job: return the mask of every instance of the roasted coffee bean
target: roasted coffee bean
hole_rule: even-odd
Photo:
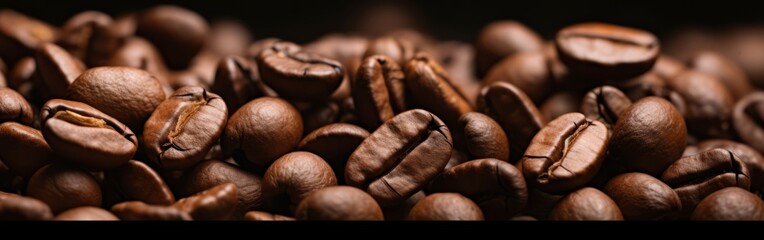
[[[727,187],[710,194],[701,201],[693,212],[690,218],[692,220],[747,220],[760,221],[764,220],[764,202],[757,196],[744,189],[736,187]]]
[[[178,200],[178,201],[171,206],[187,213],[195,220],[225,220],[230,219],[236,205],[238,191],[236,185],[233,183],[224,183],[198,193],[192,196]]]
[[[169,98],[159,105],[145,124],[143,134],[143,145],[149,159],[165,169],[180,170],[188,168],[202,160],[221,136],[226,124],[228,114],[225,103],[219,96],[200,87],[185,87],[178,90]]]
[[[309,152],[298,151],[289,153],[281,157],[270,166],[263,177],[263,196],[272,201],[280,201],[276,205],[274,210],[287,212],[287,206],[283,206],[288,204],[288,209],[293,211],[296,206],[312,192],[327,187],[337,185],[337,180],[331,168],[321,157]]]
[[[52,212],[49,206],[43,202],[34,198],[21,196],[16,194],[0,192],[0,220],[5,221],[16,221],[31,220],[35,221],[40,220],[47,220],[52,218],[53,216]]]
[[[145,122],[160,103],[166,99],[165,94],[159,81],[146,71],[127,67],[96,67],[83,72],[70,86],[68,92],[68,98],[85,103],[105,113],[126,124],[131,129],[142,130]]]
[[[243,170],[232,164],[217,160],[208,160],[200,163],[194,167],[185,171],[179,182],[178,186],[174,188],[180,197],[186,197],[224,183],[233,183],[238,187],[236,205],[233,214],[234,219],[238,219],[244,216],[245,212],[252,210],[260,209],[263,202],[261,177]]]
[[[111,55],[106,64],[109,66],[120,66],[137,68],[148,72],[158,78],[158,80],[169,87],[169,83],[166,77],[169,71],[163,61],[159,52],[151,43],[144,39],[139,37],[130,37],[125,39],[123,44]]]
[[[424,110],[418,109],[402,113],[387,121],[361,143],[348,160],[345,170],[345,180],[348,185],[361,188],[369,193],[383,207],[397,204],[404,201],[420,190],[438,174],[443,170],[449,159],[452,147],[452,140],[450,132],[443,122],[436,116]]]
[[[120,220],[153,221],[163,220],[168,221],[189,221],[194,219],[187,213],[172,207],[166,206],[161,206],[149,205],[143,202],[137,201],[129,201],[117,204],[112,207],[111,211],[114,215],[118,216]]]
[[[183,69],[187,67],[194,56],[201,50],[205,43],[207,35],[209,31],[207,23],[202,17],[189,10],[174,6],[164,5],[151,8],[138,15],[136,34],[145,38],[152,42],[160,51],[168,66],[174,69]]]
[[[225,155],[232,156],[240,164],[247,162],[265,168],[278,158],[295,148],[299,142],[303,131],[303,125],[299,112],[290,104],[282,99],[269,97],[262,97],[249,102],[236,111],[229,119],[221,139],[221,146]]]
[[[709,150],[716,148],[722,148],[728,150],[738,157],[742,162],[746,164],[750,173],[751,185],[752,191],[764,191],[764,157],[754,149],[747,145],[729,140],[721,139],[704,140],[697,144],[697,152]],[[695,154],[683,155],[684,156],[690,156]],[[685,153],[687,153],[686,149]]]
[[[0,54],[0,58],[10,64],[14,63],[25,56],[31,55],[33,51],[43,44],[53,41],[57,31],[51,26],[38,20],[9,9],[2,9],[0,12],[0,45],[4,49]]]
[[[84,11],[73,16],[66,21],[62,26],[57,35],[55,43],[63,48],[73,56],[85,62],[91,50],[96,43],[94,39],[96,28],[106,28],[112,24],[113,20],[110,16],[102,12],[96,11]]]
[[[524,52],[518,53],[506,58],[495,64],[487,74],[483,81],[483,85],[489,85],[495,82],[505,82],[510,83],[524,91],[535,103],[539,103],[549,95],[552,88],[553,78],[548,65],[547,60],[542,51],[535,51],[533,52]]]
[[[488,116],[475,112],[470,112],[459,117],[459,124],[465,135],[465,143],[469,154],[473,159],[488,158],[493,158],[508,162],[510,149],[507,137],[500,125]]]
[[[324,221],[353,220],[384,220],[382,211],[376,201],[367,193],[355,187],[343,186],[332,186],[315,191],[302,200],[295,211],[295,215],[298,220],[320,220]]]
[[[32,108],[22,95],[15,91],[9,88],[0,87],[0,122],[9,122],[7,121],[17,122],[26,125],[32,125],[34,118],[34,112]]]
[[[658,57],[660,48],[657,38],[651,33],[637,29],[601,23],[582,23],[570,26],[559,31],[556,36],[555,43],[559,57],[572,72],[577,75],[601,80],[608,79],[627,79],[643,74],[652,68]]]
[[[225,102],[230,114],[232,114],[241,106],[253,99],[264,96],[276,96],[275,92],[268,87],[259,79],[255,76],[257,69],[248,61],[239,57],[227,57],[220,60],[215,73],[214,82],[211,87],[212,91],[220,95]]]
[[[574,221],[575,220],[623,220],[622,214],[617,204],[607,195],[600,191],[594,188],[586,187],[569,194],[562,199],[554,208],[550,214],[549,219],[554,220]]]
[[[79,207],[70,209],[57,215],[53,220],[64,221],[118,221],[119,219],[115,215],[108,211],[101,208],[85,206],[86,207]]]
[[[686,120],[688,129],[690,133],[704,137],[716,137],[729,138],[731,131],[730,121],[734,104],[732,96],[725,86],[716,78],[710,75],[694,70],[687,70],[668,82],[670,87],[685,99],[687,107]]]
[[[402,203],[396,205],[384,207],[382,209],[385,219],[386,220],[390,220],[397,221],[406,220],[413,206],[427,195],[423,191],[419,191],[406,200]]]
[[[340,85],[345,75],[345,71],[341,63],[315,54],[303,52],[299,46],[293,43],[282,41],[278,41],[263,50],[257,57],[257,65],[259,70],[260,76],[265,83],[276,91],[279,95],[289,99],[308,101],[324,100],[328,98]]]
[[[653,71],[651,71],[640,76],[626,81],[606,81],[610,84],[612,84],[618,88],[634,102],[649,96],[654,96],[662,98],[672,103],[677,110],[684,117],[687,113],[687,105],[685,99],[677,92],[671,89],[666,80]]]
[[[596,120],[605,123],[609,127],[613,126],[618,120],[619,115],[624,112],[625,112],[632,103],[630,99],[622,92],[614,87],[605,85],[605,86],[598,87],[588,92],[584,97],[581,104],[580,111],[582,113],[589,119]]]
[[[506,57],[522,52],[532,52],[541,51],[543,47],[543,39],[535,32],[521,23],[516,21],[506,20],[491,23],[484,27],[480,32],[477,38],[476,45],[476,56],[475,58],[477,70],[479,75],[485,74],[492,66]]]
[[[375,55],[381,55],[390,57],[391,59],[401,67],[405,68],[409,60],[414,57],[416,50],[415,45],[411,42],[405,39],[390,37],[383,37],[368,41],[368,45],[363,57],[365,59]]]
[[[368,46],[368,40],[364,37],[340,34],[334,33],[326,35],[311,43],[305,45],[304,50],[307,52],[313,52],[341,62],[348,70],[346,73],[350,79],[355,79],[355,70],[359,68],[365,52]]]
[[[528,195],[526,183],[520,171],[511,164],[497,159],[492,159],[488,158],[469,161],[458,165],[445,171],[432,181],[430,187],[430,191],[435,192],[455,192],[463,195],[474,201],[481,209],[487,220],[506,220],[520,213],[525,207],[528,199]]]
[[[342,116],[343,112],[342,111],[341,106],[334,102],[330,101],[326,101],[322,103],[316,104],[301,112],[304,127],[303,130],[303,135],[306,135],[322,127],[341,121]]]
[[[613,132],[608,150],[611,157],[629,170],[642,172],[658,177],[670,165],[680,157],[687,143],[687,131],[683,117],[668,101],[655,97],[646,97],[636,102],[621,114],[616,124],[613,128]]]
[[[710,42],[719,43],[713,40],[720,40],[725,47],[720,49],[728,57],[738,64],[745,71],[747,76],[749,76],[752,83],[759,88],[764,87],[764,72],[760,67],[761,62],[764,61],[764,56],[761,54],[764,53],[764,34],[759,27],[753,25],[746,27],[736,27],[726,32],[725,36],[720,39],[710,39]],[[681,43],[683,46],[687,43]]]
[[[397,63],[391,58],[384,55],[373,55],[364,59],[358,69],[352,89],[353,102],[359,119],[365,128],[370,130],[374,130],[388,120],[392,118],[398,113],[405,111],[407,106],[405,95],[405,91],[404,74]]]
[[[473,111],[473,106],[466,100],[465,96],[459,89],[454,86],[450,77],[436,60],[432,56],[425,52],[419,52],[407,63],[406,72],[406,77],[407,87],[411,94],[416,105],[438,116],[444,121],[451,131],[454,138],[455,143],[460,144],[463,136],[462,129],[459,129],[458,118],[464,114]]]
[[[538,109],[542,114],[544,119],[555,119],[558,117],[567,113],[579,111],[581,104],[582,97],[579,94],[566,91],[564,92],[559,92],[554,94],[548,98],[543,102]]]
[[[218,20],[213,22],[210,27],[210,31],[206,41],[206,47],[215,53],[222,56],[235,55],[243,56],[246,52],[252,39],[251,33],[245,23],[235,20],[225,18],[227,19]]]
[[[294,218],[286,216],[259,211],[251,211],[246,213],[244,217],[245,220],[256,221],[291,221],[295,220]]]
[[[67,89],[78,76],[86,69],[83,63],[72,56],[62,48],[52,43],[45,43],[36,52],[35,57],[36,65],[39,72],[41,86],[36,86],[42,88],[47,98],[63,98],[67,96]]]
[[[498,122],[502,127],[508,138],[510,146],[510,156],[509,160],[513,163],[519,161],[534,136],[546,125],[546,121],[537,108],[524,92],[511,84],[503,82],[496,82],[482,89],[478,103],[478,107],[480,111],[490,116]]]
[[[672,79],[682,72],[688,68],[683,64],[683,63],[676,59],[665,54],[661,54],[658,58],[654,66],[653,67],[652,71],[660,77],[666,79]]]
[[[748,95],[741,99],[735,104],[732,115],[732,122],[736,132],[741,140],[760,152],[764,152],[764,125],[764,92],[757,91]]]
[[[671,215],[679,212],[682,208],[681,202],[678,196],[673,189],[659,180],[649,175],[635,172],[618,175],[610,180],[605,187],[603,191],[615,201],[626,220],[656,220],[665,219]]]
[[[411,210],[408,216],[408,220],[444,221],[447,220],[474,221],[479,221],[484,220],[483,214],[479,207],[471,200],[457,193],[435,193],[424,198],[417,203]]]
[[[356,149],[371,133],[355,125],[344,123],[336,123],[327,125],[312,132],[303,139],[298,146],[299,150],[313,153],[319,156],[323,159],[327,161],[332,168],[339,183],[345,183],[344,178],[345,168],[348,160],[351,155]]]
[[[751,180],[748,168],[740,159],[729,150],[718,148],[705,151],[692,156],[681,158],[669,166],[663,173],[661,180],[674,189],[678,195],[682,203],[682,211],[683,215],[689,215],[696,207],[701,200],[716,191],[726,187],[736,186],[746,189],[750,189]]]
[[[690,67],[696,70],[716,77],[729,91],[732,96],[735,100],[739,99],[755,90],[745,73],[735,62],[718,53],[710,51],[705,51],[697,54],[690,62]]]
[[[568,113],[552,121],[534,137],[524,155],[522,168],[524,176],[529,185],[551,194],[561,194],[573,191],[586,185],[596,174],[602,164],[608,145],[608,130],[602,122],[587,119],[582,113]]]
[[[148,204],[169,206],[175,202],[175,197],[170,189],[158,173],[145,164],[135,160],[130,160],[125,164],[116,169],[105,172],[103,191],[105,201],[108,205],[124,201],[140,201]]]
[[[56,155],[44,139],[42,134],[39,130],[14,122],[7,122],[0,124],[0,159],[14,174],[28,179],[39,169],[56,159]]]
[[[42,134],[49,145],[56,153],[72,162],[93,170],[106,170],[113,169],[125,163],[133,157],[137,149],[138,143],[136,136],[129,128],[115,119],[92,107],[83,103],[65,100],[55,99],[47,102],[43,107],[40,117],[42,121]]]
[[[99,184],[93,176],[86,171],[76,167],[54,162],[40,169],[31,177],[27,186],[27,191],[28,196],[38,199],[48,204],[54,213],[58,213],[73,208],[83,206],[93,206],[100,207],[102,198],[101,190]]]

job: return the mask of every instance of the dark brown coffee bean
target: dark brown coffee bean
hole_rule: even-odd
[[[48,24],[22,14],[13,10],[7,9],[0,10],[0,45],[4,49],[0,54],[0,58],[10,64],[14,63],[23,57],[31,55],[33,51],[43,44],[54,40],[56,34],[56,30]]]
[[[443,170],[449,159],[452,147],[452,139],[449,130],[441,120],[431,113],[420,109],[416,109],[402,113],[387,121],[361,143],[348,160],[345,172],[345,180],[348,185],[360,188],[367,191],[383,207],[401,203],[423,188],[427,183]]]
[[[380,220],[384,220],[382,211],[376,201],[367,193],[357,188],[345,186],[332,186],[315,191],[302,200],[295,211],[295,215],[298,220],[304,220],[335,221],[342,220],[346,221],[351,220],[363,220],[367,221]]]
[[[303,125],[299,112],[289,103],[278,98],[262,97],[249,102],[236,111],[229,119],[221,139],[221,146],[224,153],[229,156],[233,155],[234,159],[239,163],[246,162],[265,168],[278,158],[295,148],[299,142],[303,131]]]
[[[59,155],[77,164],[93,170],[106,170],[113,169],[125,163],[133,157],[137,149],[138,143],[135,134],[126,126],[117,120],[86,104],[67,100],[54,99],[49,101],[43,106],[40,117],[42,122],[42,134],[52,149]]]
[[[340,85],[345,75],[345,71],[341,63],[315,54],[303,52],[299,46],[291,42],[278,41],[263,50],[258,56],[256,60],[260,75],[263,81],[281,96],[290,99],[308,101],[324,100],[328,98]]]
[[[634,102],[649,96],[654,96],[662,98],[670,102],[679,112],[682,116],[686,116],[687,112],[687,104],[684,98],[677,92],[671,89],[666,80],[655,72],[651,71],[640,76],[626,81],[606,81],[610,84],[612,84],[618,88]]]
[[[96,28],[105,28],[112,24],[113,20],[110,16],[102,12],[96,11],[84,11],[73,16],[66,21],[59,30],[55,43],[60,46],[76,58],[86,62],[91,48],[95,48],[90,44],[95,44],[94,39]]]
[[[147,157],[165,169],[179,170],[189,168],[203,159],[205,155],[219,139],[226,125],[228,113],[224,101],[218,95],[211,93],[200,87],[185,87],[176,91],[173,95],[158,106],[144,126],[143,142]]]
[[[201,50],[205,43],[207,35],[209,31],[207,23],[201,16],[189,10],[176,6],[164,5],[148,9],[138,15],[136,34],[147,39],[157,46],[168,66],[174,69],[183,69],[187,67],[194,56]]]
[[[263,202],[261,177],[243,170],[236,166],[228,163],[217,160],[210,160],[202,162],[185,172],[179,182],[178,186],[174,188],[180,197],[190,196],[223,183],[233,183],[238,187],[236,205],[233,214],[234,219],[240,219],[247,211],[259,209]]]
[[[275,92],[264,84],[256,75],[257,69],[251,63],[251,62],[239,57],[227,57],[220,60],[215,73],[214,82],[211,87],[212,91],[220,95],[225,102],[230,114],[232,114],[241,106],[253,99],[264,96],[276,96]]]
[[[701,201],[693,212],[690,218],[692,220],[737,220],[747,220],[760,221],[764,220],[764,202],[757,196],[744,189],[736,187],[727,187],[710,194]]]
[[[548,98],[540,105],[538,109],[542,114],[544,119],[555,119],[560,116],[572,112],[576,112],[580,109],[582,97],[579,96],[579,94],[567,91],[559,92],[554,94]]]
[[[502,127],[508,138],[510,146],[510,162],[516,162],[520,159],[533,138],[540,129],[546,125],[546,121],[533,103],[524,92],[511,84],[503,82],[497,82],[483,88],[478,103],[480,111],[490,116],[498,122]]]
[[[573,191],[586,185],[594,176],[600,168],[608,146],[608,130],[604,124],[598,121],[586,119],[584,115],[579,113],[568,113],[552,121],[535,136],[524,154],[523,161],[523,174],[529,185],[551,194],[561,194]]]
[[[359,68],[364,54],[367,49],[369,40],[364,37],[334,33],[330,33],[321,37],[317,40],[305,45],[304,50],[307,52],[312,52],[333,59],[335,59],[348,69],[347,74],[350,79],[355,79],[355,70]]]
[[[466,100],[465,96],[453,83],[449,76],[441,66],[432,56],[425,52],[419,52],[407,63],[406,74],[407,89],[411,92],[415,104],[420,107],[440,117],[450,129],[456,143],[459,146],[463,138],[463,129],[459,129],[458,118],[464,114],[473,111],[473,106]]]
[[[67,96],[67,89],[71,84],[85,69],[84,64],[72,56],[62,48],[52,43],[47,43],[40,46],[35,55],[36,65],[40,75],[41,90],[45,93],[45,98],[63,98]]]
[[[443,221],[450,220],[473,221],[480,221],[484,220],[483,214],[479,207],[471,200],[457,193],[435,193],[424,198],[417,203],[411,210],[408,216],[408,220]]]
[[[327,125],[312,132],[303,139],[298,146],[298,150],[312,152],[328,162],[332,168],[339,183],[344,183],[344,175],[347,162],[350,156],[356,149],[371,133],[355,125],[344,123],[336,123]]]
[[[374,55],[369,57],[365,58],[358,69],[352,90],[353,102],[359,119],[365,128],[370,130],[374,130],[386,121],[392,118],[398,113],[405,111],[407,106],[405,95],[404,74],[397,63],[391,58],[384,55]]]
[[[603,191],[615,201],[622,213],[624,218],[628,220],[656,220],[665,219],[670,215],[678,213],[682,208],[681,202],[678,196],[673,189],[659,180],[649,175],[641,173],[627,173],[616,176],[608,182]]]
[[[117,204],[112,207],[111,211],[114,215],[118,216],[120,220],[149,221],[189,221],[194,219],[187,213],[172,207],[166,206],[161,206],[149,205],[143,202],[137,201],[129,201]]]
[[[249,211],[251,212],[247,212],[244,218],[245,220],[256,221],[294,221],[295,219],[291,217],[281,215],[258,211]]]
[[[525,207],[528,199],[528,195],[526,183],[520,171],[511,164],[497,159],[492,159],[488,158],[469,161],[458,165],[445,171],[437,177],[431,182],[430,189],[433,192],[455,192],[463,195],[473,200],[482,210],[487,220],[506,220],[520,213]]]
[[[735,104],[732,115],[732,123],[737,134],[741,140],[760,152],[764,152],[764,125],[764,92],[758,91],[748,95],[741,99]]]
[[[38,130],[15,122],[7,122],[0,125],[0,160],[15,174],[28,179],[40,168],[48,164],[52,161],[56,159],[56,156],[43,137],[42,133]]]
[[[716,148],[716,149],[708,150],[692,156],[682,158],[673,163],[663,173],[661,180],[674,189],[678,195],[682,203],[682,209],[683,215],[689,215],[696,207],[701,200],[716,191],[726,187],[734,186],[746,189],[750,189],[751,178],[747,166],[738,157],[728,150]]]
[[[210,27],[209,35],[207,36],[206,47],[213,52],[221,56],[227,56],[231,55],[244,56],[252,39],[252,36],[248,28],[245,23],[231,19],[221,19],[213,22]]]
[[[43,202],[34,198],[26,197],[10,193],[0,192],[0,220],[5,221],[18,221],[31,220],[35,221],[42,220],[47,220],[53,217],[53,215],[49,206]]]
[[[720,80],[723,85],[725,85],[735,100],[739,99],[755,90],[745,73],[735,62],[718,53],[711,51],[705,51],[697,54],[690,62],[690,67],[698,71],[700,71],[713,76]]]
[[[132,129],[142,130],[145,122],[156,108],[166,97],[159,81],[146,71],[127,67],[99,67],[89,69],[81,74],[71,85],[68,91],[68,98],[85,103],[96,108],[122,122]]]
[[[111,54],[106,65],[111,66],[119,66],[137,68],[148,72],[153,75],[164,85],[170,86],[166,76],[169,72],[160,55],[159,52],[151,43],[144,39],[139,37],[130,37],[125,39],[123,44]]]
[[[321,157],[309,152],[298,151],[289,153],[281,157],[270,166],[263,177],[263,196],[271,200],[280,201],[278,205],[288,204],[290,210],[294,210],[295,207],[312,192],[327,187],[337,185],[337,180],[331,168]],[[283,211],[286,209],[277,209]]]
[[[764,156],[751,147],[747,145],[729,140],[721,139],[714,139],[710,140],[706,140],[697,144],[697,152],[709,150],[716,148],[722,148],[728,150],[737,156],[740,160],[746,164],[750,173],[752,191],[764,191]],[[695,154],[691,154],[689,155],[682,155],[685,156],[690,156]]]
[[[135,160],[130,160],[125,164],[116,169],[105,172],[104,185],[103,189],[105,202],[109,204],[125,201],[140,201],[148,204],[169,206],[175,202],[175,197],[170,189],[158,173],[145,164]],[[109,195],[114,193],[114,197]]]
[[[11,121],[20,123],[26,125],[32,125],[34,118],[34,112],[32,108],[22,95],[15,91],[9,88],[0,87],[0,122],[4,122]]]
[[[187,213],[195,220],[229,220],[236,206],[238,189],[234,183],[224,183],[198,193],[192,196],[178,200],[178,201],[171,206]]]
[[[731,129],[730,120],[734,103],[732,96],[724,85],[716,78],[704,73],[694,70],[687,70],[668,82],[670,87],[684,98],[687,105],[686,121],[689,132],[704,137],[716,137],[729,138]]]
[[[134,36],[136,26],[135,13],[129,13],[115,17],[111,23],[106,26],[94,25],[89,45],[89,49],[85,60],[88,66],[101,66],[108,65],[109,60],[115,53],[119,49],[131,38]]]
[[[683,117],[669,102],[657,97],[646,97],[636,102],[620,115],[619,120],[613,128],[613,132],[608,150],[613,159],[630,170],[647,173],[653,176],[659,176],[670,165],[680,157],[687,143],[687,131]]]
[[[486,73],[492,66],[506,57],[522,52],[533,52],[540,51],[543,47],[543,40],[536,32],[519,22],[515,21],[497,21],[485,26],[480,32],[477,38],[476,45],[476,65],[479,75]]]
[[[493,158],[508,162],[510,149],[506,134],[498,123],[489,117],[483,114],[475,112],[470,112],[459,117],[459,124],[465,135],[465,142],[468,152],[473,159],[488,158]]]
[[[58,163],[54,163],[46,166],[37,171],[30,179],[27,188],[27,192],[28,196],[38,199],[48,204],[54,213],[59,213],[68,209],[83,206],[93,206],[100,207],[102,198],[99,184],[91,174],[81,169],[71,166]]]
[[[405,39],[390,37],[382,37],[369,41],[367,48],[363,56],[364,59],[376,55],[381,55],[390,57],[393,61],[403,68],[407,67],[406,65],[410,59],[414,57],[416,50],[415,45],[411,42]]]
[[[580,76],[598,79],[627,79],[643,74],[652,68],[659,55],[660,49],[658,39],[651,33],[637,29],[601,23],[581,23],[564,28],[557,33],[555,41],[560,58],[573,73]]]
[[[495,64],[487,74],[483,81],[483,85],[489,85],[495,82],[505,82],[510,83],[524,91],[534,102],[539,103],[548,96],[552,88],[553,80],[544,52],[538,51],[533,52],[524,52],[518,53],[506,58]]]
[[[70,209],[57,215],[53,220],[64,221],[118,221],[118,218],[108,211],[100,208],[94,207],[84,206]]]
[[[622,92],[614,87],[605,85],[605,86],[598,87],[588,92],[584,97],[581,104],[580,111],[582,113],[589,119],[596,120],[605,123],[610,127],[614,125],[618,120],[619,115],[624,112],[632,103],[630,99]]]
[[[402,203],[395,205],[384,207],[382,209],[385,219],[386,220],[399,221],[406,220],[411,210],[415,204],[427,195],[423,191],[419,191],[406,200]]]
[[[572,221],[579,220],[623,220],[622,214],[616,203],[604,193],[594,188],[586,187],[569,194],[562,199],[554,208],[550,214],[549,219],[554,220]]]

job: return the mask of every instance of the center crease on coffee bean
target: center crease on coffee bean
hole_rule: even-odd
[[[723,164],[716,167],[712,168],[707,171],[690,174],[683,178],[677,179],[674,183],[672,187],[677,188],[691,185],[701,183],[727,173],[734,173],[735,175],[736,185],[739,186],[740,180],[741,175],[749,177],[740,169],[742,168],[737,161],[732,160],[729,164]],[[728,151],[730,159],[735,159],[733,153]]]
[[[607,104],[607,102],[604,98],[602,92],[602,87],[599,87],[597,91],[596,92],[596,97],[599,115],[608,123],[611,124],[615,124],[616,122],[617,117],[618,117]]]
[[[545,182],[554,177],[552,173],[559,167],[567,171],[572,173],[573,172],[566,168],[562,165],[565,158],[570,149],[570,147],[575,141],[580,134],[592,123],[590,121],[586,121],[579,126],[574,122],[573,124],[578,126],[575,132],[565,139],[562,152],[562,156],[547,169],[547,172],[540,174],[538,178],[541,182]]]
[[[111,129],[117,131],[113,126],[111,126],[103,119],[85,116],[69,110],[65,110],[61,111],[57,111],[52,118],[55,118],[74,124],[81,126]]]

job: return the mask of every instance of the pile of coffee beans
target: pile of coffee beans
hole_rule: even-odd
[[[716,34],[682,32],[663,42],[646,30],[603,23],[580,23],[561,28],[553,39],[546,40],[520,22],[506,20],[486,24],[472,43],[440,41],[421,32],[403,29],[376,36],[330,34],[304,45],[277,38],[253,39],[244,24],[230,20],[209,22],[195,12],[168,4],[114,17],[98,11],[81,12],[57,27],[8,8],[0,11],[0,220],[764,220],[764,90],[764,29],[744,28]]]

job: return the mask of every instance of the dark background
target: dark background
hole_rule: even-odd
[[[477,32],[488,22],[501,19],[513,19],[521,21],[548,38],[561,28],[572,23],[587,21],[601,21],[646,29],[660,35],[682,26],[704,26],[717,28],[740,23],[758,23],[764,21],[764,1],[754,1],[730,0],[709,2],[677,1],[539,1],[468,0],[464,1],[356,1],[349,0],[315,1],[277,0],[269,1],[237,1],[225,0],[203,1],[119,1],[78,0],[56,1],[22,0],[1,0],[0,8],[10,8],[57,25],[76,13],[85,10],[98,10],[113,15],[140,10],[154,5],[167,3],[183,6],[199,13],[209,20],[225,17],[241,20],[249,26],[256,38],[277,37],[298,42],[306,42],[331,32],[347,32],[365,28],[360,26],[370,21],[363,20],[374,14],[369,11],[382,9],[381,5],[399,5],[395,13],[403,13],[416,28],[432,34],[437,38],[472,41]],[[377,18],[381,23],[386,20]]]

